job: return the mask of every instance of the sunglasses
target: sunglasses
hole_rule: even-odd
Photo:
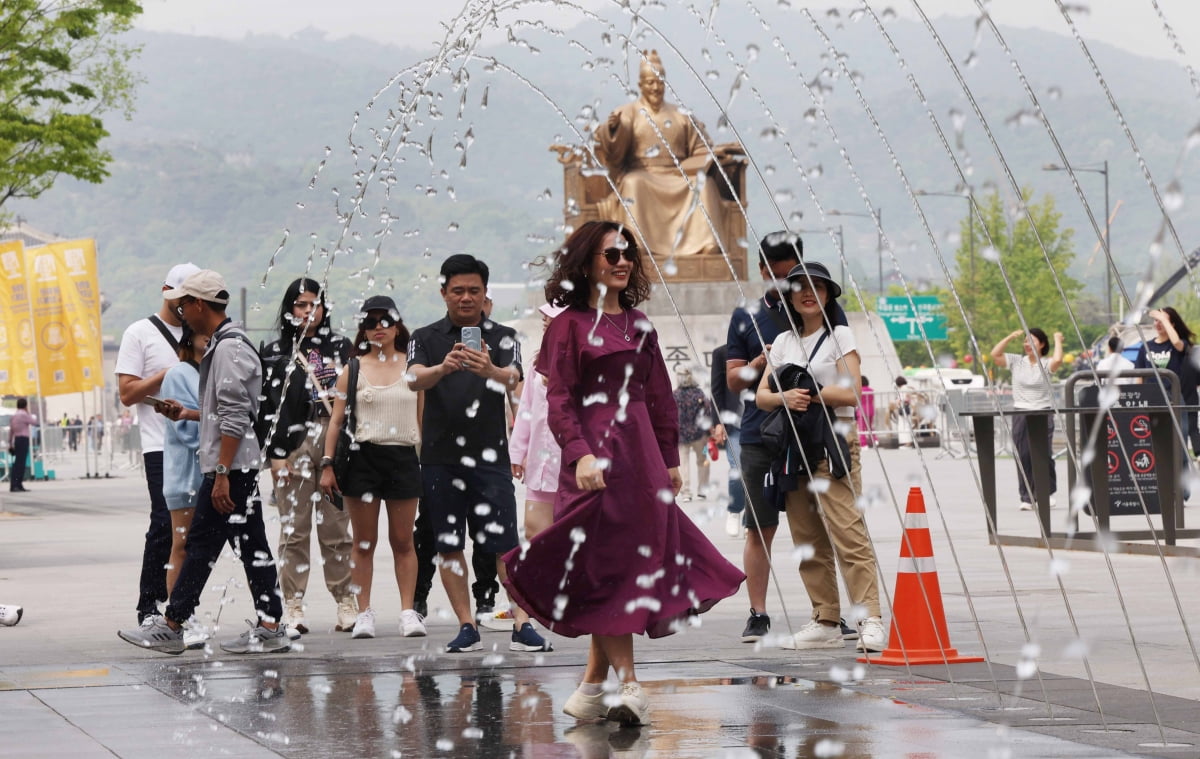
[[[609,265],[617,265],[622,257],[627,261],[636,263],[637,257],[636,247],[628,246],[624,248],[611,247],[601,251],[600,254],[604,256]]]
[[[360,328],[365,331],[374,329],[378,326],[386,329],[397,325],[398,322],[388,317],[373,317],[369,316],[364,318],[360,322]]]

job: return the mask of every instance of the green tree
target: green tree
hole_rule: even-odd
[[[976,335],[980,352],[986,354],[1000,338],[1023,325],[1043,328],[1049,336],[1058,331],[1065,333],[1067,351],[1077,350],[1078,346],[1068,309],[1074,309],[1076,320],[1082,320],[1077,307],[1083,284],[1066,274],[1075,256],[1072,240],[1073,230],[1060,228],[1061,215],[1055,208],[1053,198],[1047,195],[1040,203],[1031,202],[1032,192],[1026,189],[1024,196],[1029,218],[1023,212],[1010,223],[1002,199],[996,194],[976,198],[988,234],[983,231],[977,217],[973,226],[965,218],[962,223],[962,242],[956,253],[955,288],[962,302],[960,307],[949,292],[943,295],[948,322],[950,344],[957,356],[972,354],[970,335]],[[1033,220],[1037,233],[1030,226],[1029,217]]]
[[[107,134],[100,116],[114,110],[129,118],[139,77],[128,66],[139,48],[121,40],[142,8],[136,0],[4,0],[0,5],[0,207],[13,198],[37,198],[62,174],[97,184],[108,175],[107,166],[113,157],[100,146]]]

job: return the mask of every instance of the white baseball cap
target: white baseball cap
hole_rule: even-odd
[[[189,276],[201,270],[197,266],[189,262],[187,263],[179,264],[171,268],[164,281],[164,285],[169,288],[178,288]]]

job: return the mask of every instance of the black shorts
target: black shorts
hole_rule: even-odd
[[[497,467],[427,464],[421,468],[424,487],[421,508],[429,520],[435,536],[437,553],[449,553],[465,550],[468,527],[471,540],[478,549],[493,553],[503,553],[519,545],[515,494],[511,471]]]
[[[780,509],[778,504],[765,497],[763,483],[774,459],[761,444],[743,443],[741,453],[741,473],[746,485],[748,509],[745,518],[745,525],[749,529],[772,527],[778,526]]]
[[[362,441],[357,451],[352,451],[347,482],[339,484],[345,496],[377,502],[381,500],[390,501],[421,498],[422,492],[421,466],[414,447],[403,445],[381,445]]]

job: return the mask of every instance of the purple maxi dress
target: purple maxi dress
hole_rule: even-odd
[[[503,557],[509,573],[505,584],[511,599],[548,629],[562,636],[643,634],[658,638],[676,632],[688,616],[706,611],[722,599],[735,594],[746,575],[726,560],[675,503],[668,468],[678,466],[678,419],[669,379],[656,334],[643,313],[635,309],[618,318],[598,318],[595,311],[569,309],[555,318],[544,335],[538,365],[548,376],[549,425],[563,451],[554,523],[524,547],[515,548]],[[588,453],[610,461],[603,491],[582,491],[576,485],[575,462]]]

